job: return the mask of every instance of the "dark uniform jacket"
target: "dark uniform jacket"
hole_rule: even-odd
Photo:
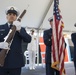
[[[72,41],[74,45],[74,60],[75,70],[76,68],[76,33],[72,33],[71,36]]]
[[[46,58],[45,62],[47,63],[51,63],[51,51],[52,41],[51,36],[52,38],[52,29],[51,28],[49,29],[44,31],[43,37],[45,45],[46,45],[46,53],[45,60]]]
[[[23,55],[21,44],[22,44],[22,40],[27,43],[30,43],[31,41],[31,36],[28,34],[27,34],[25,29],[23,28],[21,28],[20,32],[16,31],[14,38],[11,45],[10,50],[7,55],[5,59],[4,69],[5,68],[19,68],[24,66],[25,65],[24,58],[24,53]],[[3,25],[0,25],[0,42],[3,42],[4,41],[4,37],[7,36],[8,33],[10,29],[7,23]]]

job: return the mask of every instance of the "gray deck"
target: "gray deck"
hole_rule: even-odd
[[[20,75],[45,75],[45,67],[44,67],[41,65],[36,66],[36,69],[34,70],[29,70],[28,66],[26,64],[26,66],[22,68],[22,74]],[[74,66],[73,62],[67,62],[69,63],[65,63],[65,65],[66,75],[75,75]],[[44,66],[45,66],[45,65],[44,64]]]

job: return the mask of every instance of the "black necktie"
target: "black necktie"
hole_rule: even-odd
[[[9,28],[11,29],[13,25],[10,25]]]

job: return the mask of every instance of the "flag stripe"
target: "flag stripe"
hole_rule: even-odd
[[[62,17],[60,13],[59,4],[59,0],[54,0],[54,9],[53,18],[53,22],[52,31],[53,29],[52,36],[52,54],[51,55],[52,59],[51,57],[52,61],[52,67],[60,71],[60,75],[65,75],[64,63],[65,49],[65,44],[63,35],[62,31],[63,33],[63,24],[64,24],[62,20]]]

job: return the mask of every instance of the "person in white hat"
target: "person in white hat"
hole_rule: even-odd
[[[19,8],[13,7],[15,6],[11,6],[9,7],[5,10],[6,16],[8,13],[12,13],[11,12],[17,15],[18,17],[20,13],[18,9]]]
[[[51,67],[51,52],[52,40],[52,31],[53,21],[53,17],[49,18],[48,20],[50,24],[50,29],[45,30],[43,34],[43,37],[44,43],[46,46],[46,54],[45,58],[46,66],[46,75],[59,75],[59,71],[56,70]]]
[[[6,23],[2,25],[0,25],[0,51],[3,49],[10,49],[7,55],[5,59],[5,62],[3,67],[0,67],[0,75],[21,75],[21,67],[25,66],[25,62],[23,61],[25,61],[24,56],[24,52],[23,54],[21,43],[22,45],[22,40],[27,43],[30,43],[31,41],[31,36],[26,32],[25,28],[21,27],[21,22],[17,21],[17,18],[19,14],[19,10],[15,7],[11,6],[12,7],[8,7],[5,12],[6,13],[7,23]],[[11,30],[11,26],[12,26],[15,25],[16,27],[16,33],[15,34],[12,42],[10,48],[9,48],[8,44],[9,45],[7,42],[6,43],[4,38],[8,35],[10,28]]]
[[[34,33],[36,32],[32,29],[31,31],[30,29],[30,34],[32,38],[31,42],[28,44],[28,49],[27,47],[29,54],[29,68],[30,70],[35,69],[35,62],[37,50],[37,38]]]

